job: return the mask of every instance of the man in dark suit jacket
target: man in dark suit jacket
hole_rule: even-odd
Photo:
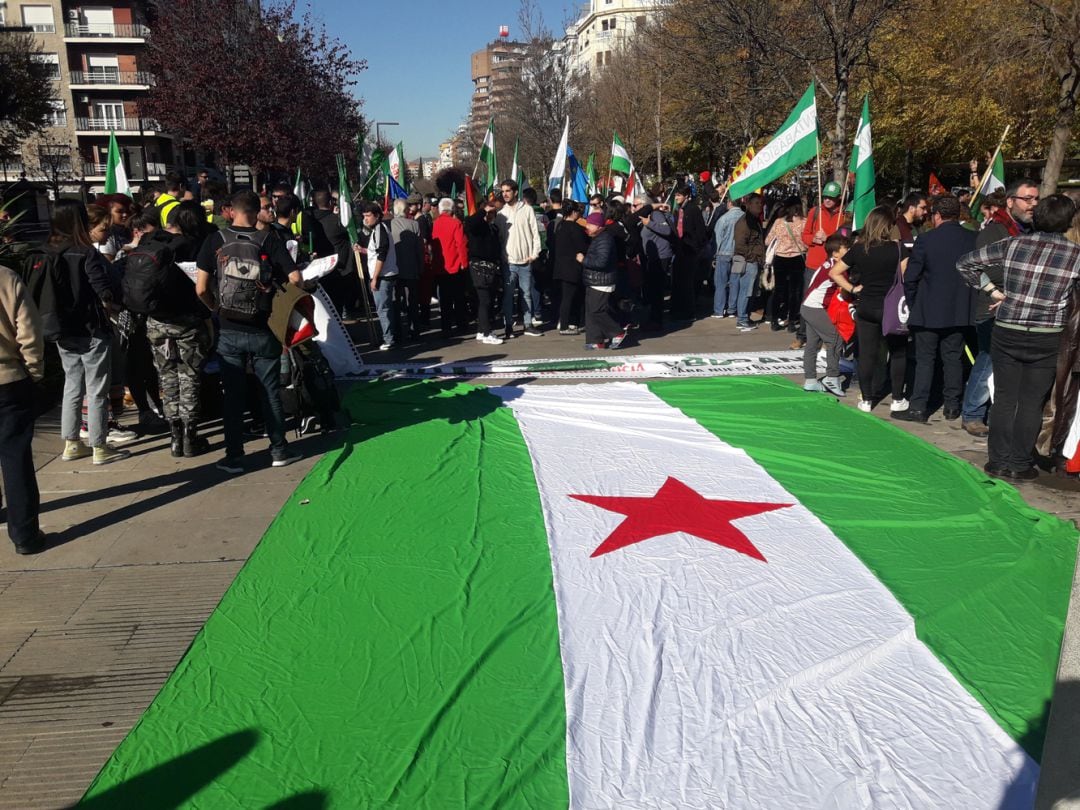
[[[320,257],[336,255],[338,259],[335,271],[323,279],[322,285],[338,312],[344,318],[348,307],[355,304],[361,291],[358,284],[354,255],[348,231],[341,223],[339,215],[332,210],[332,198],[329,191],[322,189],[312,194],[315,210],[311,212],[311,241],[314,255]]]
[[[909,411],[893,413],[894,417],[910,421],[925,422],[936,360],[940,355],[943,371],[944,416],[948,421],[960,417],[963,391],[962,355],[965,331],[971,324],[972,292],[956,270],[957,259],[975,249],[977,234],[959,225],[960,203],[954,196],[938,197],[932,208],[933,229],[919,236],[915,243],[904,278],[904,288],[910,315],[908,323],[914,337],[917,365]]]
[[[675,190],[675,201],[679,208],[676,217],[677,247],[672,273],[671,314],[672,320],[692,320],[694,316],[694,296],[700,259],[702,250],[708,238],[702,213],[691,197],[689,187],[681,186]]]

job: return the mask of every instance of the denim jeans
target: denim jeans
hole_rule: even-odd
[[[396,303],[396,279],[392,277],[380,277],[373,295],[377,314],[380,323],[384,343],[392,345],[397,342],[399,326],[399,315]]]
[[[515,293],[519,285],[522,291],[523,309],[523,322],[526,329],[530,328],[533,315],[533,302],[532,275],[531,266],[527,264],[518,265],[509,264],[504,272],[504,290],[503,303],[505,326],[507,331],[511,330],[514,318]]]
[[[729,255],[722,255],[718,253],[715,258],[714,281],[715,289],[714,296],[713,315],[722,315],[729,312],[731,300],[737,297],[733,294],[729,294],[730,271],[733,257]]]
[[[106,443],[107,427],[109,416],[109,394],[112,347],[112,337],[108,332],[99,331],[88,337],[64,337],[58,341],[57,346],[65,376],[62,404],[61,426],[62,436],[66,441],[79,439],[83,397],[85,393],[88,408],[87,425],[89,433],[89,442],[92,447],[104,447]]]
[[[243,438],[243,419],[246,403],[246,377],[249,360],[263,392],[263,411],[266,428],[270,441],[272,455],[276,458],[284,454],[287,447],[284,431],[284,413],[280,396],[280,370],[282,346],[271,332],[249,332],[223,328],[219,334],[217,350],[220,360],[224,399],[224,434],[227,458],[238,458],[244,455]]]
[[[994,324],[994,318],[975,324],[978,346],[978,352],[969,376],[963,399],[962,418],[963,423],[980,423],[985,421],[988,413],[990,397],[988,382],[993,370],[993,365],[990,350]]]
[[[749,324],[748,306],[755,284],[759,269],[757,263],[746,263],[744,273],[731,277],[732,294],[736,295],[737,309],[737,324]]]

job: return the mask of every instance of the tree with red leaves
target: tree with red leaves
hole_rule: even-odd
[[[270,170],[290,171],[301,165],[307,174],[332,176],[337,152],[349,153],[363,125],[359,101],[350,91],[367,62],[354,58],[346,46],[328,34],[322,24],[306,14],[297,21],[294,0],[264,7],[261,13],[244,0],[174,0],[156,14],[145,58],[157,80],[145,105],[145,114],[159,121],[165,129],[183,135],[202,147],[214,150],[224,164],[245,163],[258,172]]]

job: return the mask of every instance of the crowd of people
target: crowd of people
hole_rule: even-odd
[[[1053,402],[1075,404],[1078,385],[1056,373],[1062,353],[1080,334],[1080,214],[1067,196],[1040,198],[1037,185],[1022,180],[982,201],[980,225],[958,197],[909,194],[900,204],[884,200],[853,233],[839,184],[828,182],[808,212],[801,199],[751,194],[735,202],[709,183],[678,182],[666,204],[656,196],[595,195],[585,204],[504,181],[469,213],[458,199],[411,196],[393,201],[390,212],[374,201],[359,205],[355,240],[333,191],[318,188],[305,205],[286,184],[228,195],[204,173],[192,188],[177,174],[136,202],[124,195],[99,196],[91,206],[75,200],[56,201],[46,243],[27,249],[15,270],[0,268],[0,446],[9,533],[20,554],[43,549],[30,445],[34,415],[33,385],[44,373],[44,341],[54,342],[65,375],[61,403],[62,461],[107,464],[129,456],[123,445],[143,434],[170,432],[172,455],[194,457],[209,450],[201,433],[207,363],[218,364],[226,452],[215,466],[232,475],[246,471],[244,438],[266,435],[273,467],[291,464],[302,456],[288,444],[280,383],[286,320],[274,308],[286,290],[310,287],[299,271],[311,258],[335,257],[334,267],[318,284],[346,324],[367,312],[384,351],[431,333],[434,302],[442,337],[473,335],[484,346],[548,331],[583,337],[586,350],[618,350],[632,329],[653,333],[703,317],[733,318],[736,331],[787,330],[804,357],[804,390],[846,396],[845,363],[856,365],[860,410],[868,412],[886,398],[894,418],[924,423],[940,398],[944,416],[980,440],[989,437],[987,473],[1023,481],[1035,477],[1035,450],[1052,385],[1073,387]],[[1061,406],[1040,450],[1057,463],[1071,413]],[[133,430],[120,425],[126,396],[139,414]]]

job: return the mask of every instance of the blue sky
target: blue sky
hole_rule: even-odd
[[[361,74],[355,92],[365,99],[364,114],[371,121],[400,121],[400,127],[382,127],[383,138],[392,142],[404,141],[407,159],[436,156],[439,143],[449,138],[467,112],[471,95],[470,54],[496,38],[500,25],[510,25],[511,38],[518,35],[518,0],[362,0],[351,3],[328,0],[310,0],[312,13],[325,22],[330,32],[350,47],[354,56],[368,60],[368,69]],[[548,27],[559,33],[567,8],[579,6],[574,0],[536,0]]]

